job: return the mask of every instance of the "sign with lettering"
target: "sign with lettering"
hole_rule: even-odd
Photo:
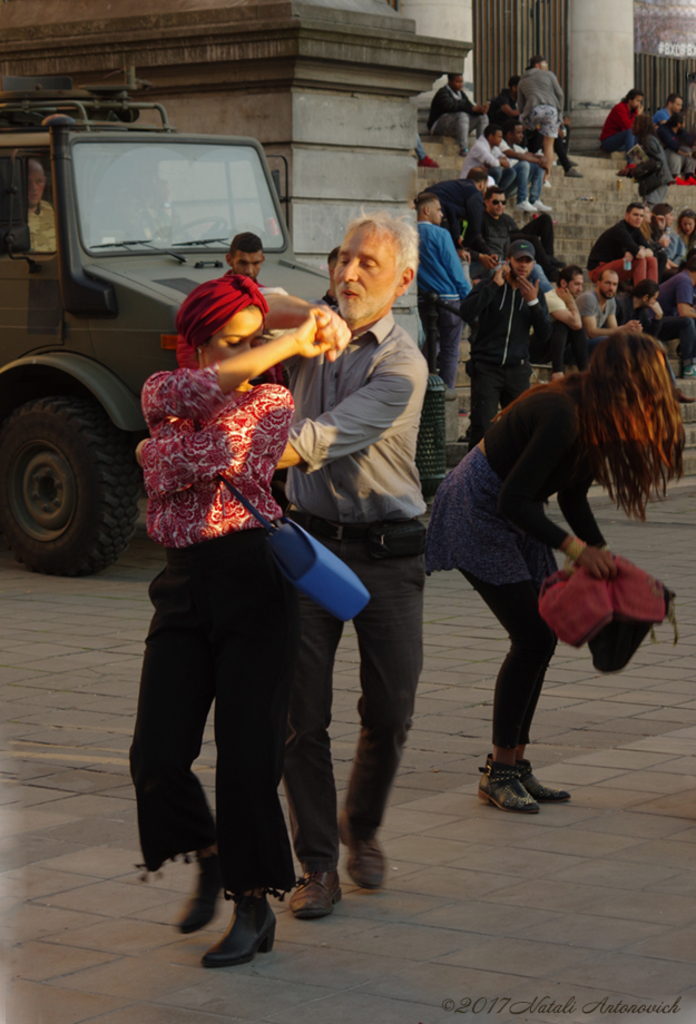
[[[696,58],[696,0],[634,0],[634,16],[635,52],[675,58]]]

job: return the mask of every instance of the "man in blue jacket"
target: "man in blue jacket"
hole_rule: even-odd
[[[519,239],[512,242],[507,249],[507,262],[500,265],[491,279],[479,284],[461,304],[462,317],[468,324],[478,319],[478,328],[471,344],[471,420],[469,440],[470,450],[484,436],[497,412],[499,404],[503,408],[528,389],[531,371],[529,356],[530,333],[531,329],[541,345],[547,344],[551,334],[551,324],[546,302],[538,281],[534,284],[529,280],[534,264],[534,247],[529,240]]]
[[[458,309],[461,300],[469,294],[471,286],[464,274],[461,262],[449,232],[440,226],[444,214],[439,199],[427,191],[421,194],[416,201],[419,242],[419,263],[417,280],[419,295],[418,305],[423,326],[427,333],[425,294],[434,292],[450,305]],[[463,321],[459,316],[445,309],[438,309],[438,334],[439,372],[447,388],[455,388]]]

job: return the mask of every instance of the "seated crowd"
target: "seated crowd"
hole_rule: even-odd
[[[523,76],[512,76],[504,90],[484,104],[474,105],[463,90],[463,76],[453,74],[433,98],[428,126],[432,135],[455,135],[463,163],[460,178],[432,184],[415,199],[420,241],[419,306],[424,332],[427,328],[428,295],[436,294],[442,302],[437,311],[439,371],[448,389],[456,386],[463,322],[471,326],[471,355],[466,368],[471,381],[470,445],[476,444],[488,428],[500,404],[503,408],[529,386],[531,364],[550,364],[552,379],[562,376],[569,365],[585,370],[598,343],[621,329],[647,333],[664,343],[678,338],[679,377],[696,379],[696,312],[693,305],[696,280],[696,211],[686,207],[677,217],[664,196],[676,177],[686,182],[696,170],[696,140],[684,130],[683,98],[673,93],[652,117],[644,113],[641,92],[634,89],[608,113],[599,144],[606,153],[624,150],[629,166],[619,173],[635,174],[641,198],[629,202],[622,218],[602,232],[591,247],[586,266],[566,265],[555,255],[551,207],[540,199],[555,160],[569,177],[582,177],[568,157],[569,121],[563,114],[563,91],[543,56],[534,56]],[[665,355],[677,397],[683,402],[694,401],[679,389],[672,367]],[[531,219],[521,224],[505,211],[508,203]],[[469,135],[474,130],[477,138],[469,148]]]

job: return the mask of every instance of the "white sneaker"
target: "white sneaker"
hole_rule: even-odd
[[[526,200],[521,201],[515,207],[515,211],[521,211],[529,213],[537,212],[537,208]]]
[[[552,182],[548,179],[543,182],[543,187],[550,188],[552,187]]]
[[[533,209],[539,212],[551,212],[553,208],[548,205],[543,203],[541,199],[538,199],[533,205]]]

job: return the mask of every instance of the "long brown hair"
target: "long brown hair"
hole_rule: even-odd
[[[656,136],[656,129],[651,117],[645,114],[635,115],[632,127],[632,131],[639,144],[644,145],[647,140],[650,136]]]
[[[668,481],[683,476],[682,455],[685,438],[679,406],[666,365],[663,351],[653,338],[645,334],[620,331],[596,346],[588,369],[543,386],[546,391],[556,391],[567,395],[577,405],[579,430],[579,458],[586,457],[594,480],[604,487],[626,514],[644,520],[648,501],[654,496],[664,496]]]
[[[677,218],[676,227],[677,232],[686,245],[687,250],[691,248],[696,241],[696,212],[689,208],[682,210]],[[695,226],[694,230],[688,235],[683,231],[682,222],[684,218],[690,218],[694,220]]]

